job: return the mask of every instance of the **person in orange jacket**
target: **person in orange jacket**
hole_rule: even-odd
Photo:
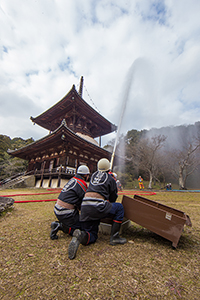
[[[143,179],[140,175],[138,179],[139,183],[139,187],[141,191],[142,187],[144,190]]]

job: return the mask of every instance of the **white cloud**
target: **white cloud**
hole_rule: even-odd
[[[126,84],[126,80],[129,69],[135,61],[132,85],[122,126],[122,131],[137,129],[194,123],[199,120],[200,110],[199,103],[200,51],[200,42],[199,38],[200,26],[199,12],[200,4],[198,0],[183,0],[171,1],[151,0],[147,1],[113,0],[91,1],[38,0],[21,1],[2,0],[0,6],[0,108],[0,133],[13,137],[17,135],[26,138],[32,136],[36,139],[45,135],[46,131],[32,124],[29,117],[38,115],[61,99],[71,88],[73,84],[78,85],[80,76],[84,75],[84,84],[87,89],[83,94],[84,99],[91,105],[90,97],[102,115],[114,123],[118,125]],[[107,141],[112,134],[102,140]]]

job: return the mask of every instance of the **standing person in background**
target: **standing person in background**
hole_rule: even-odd
[[[115,180],[117,185],[117,189],[118,191],[122,191],[122,186],[120,181],[119,180],[118,178],[117,180],[117,174],[113,172],[114,173],[110,172],[109,173]]]
[[[141,191],[142,187],[144,190],[143,179],[140,175],[138,179],[139,183],[139,187]]]
[[[98,236],[98,232],[100,220],[104,218],[112,218],[113,222],[111,231],[110,242],[111,245],[123,244],[126,243],[126,239],[119,236],[120,227],[124,216],[124,212],[123,205],[115,202],[118,196],[117,193],[117,188],[115,179],[109,174],[110,167],[110,163],[105,157],[99,160],[97,167],[98,170],[92,174],[89,186],[87,191],[83,199],[81,206],[81,213],[80,217],[82,232],[80,229],[76,229],[73,234],[73,237],[68,249],[68,255],[69,259],[74,259],[80,243],[86,245],[93,243],[97,240]]]
[[[119,180],[118,178],[116,182],[118,191],[122,191],[122,186],[120,181]]]
[[[86,182],[89,178],[90,170],[86,165],[81,165],[77,170],[77,174],[72,178],[68,182],[64,187],[59,196],[56,203],[54,208],[54,212],[58,220],[51,223],[51,229],[50,238],[53,240],[58,239],[57,232],[60,230],[71,235],[72,235],[75,229],[81,228],[79,218],[79,212],[82,200],[84,196],[87,189],[87,185]]]

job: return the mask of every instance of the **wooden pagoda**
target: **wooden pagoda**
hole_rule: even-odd
[[[9,150],[8,153],[13,156],[28,160],[28,168],[27,172],[34,174],[37,187],[63,187],[67,180],[74,175],[78,166],[85,163],[93,173],[96,169],[98,160],[105,157],[110,160],[111,156],[110,152],[102,148],[95,139],[114,131],[118,128],[106,119],[84,101],[82,97],[83,79],[82,76],[78,93],[74,85],[71,89],[60,101],[37,117],[31,117],[32,122],[48,130],[49,134],[42,138],[22,148],[13,151]]]

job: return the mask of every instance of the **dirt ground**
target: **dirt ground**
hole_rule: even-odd
[[[129,241],[124,245],[113,246],[109,245],[109,236],[100,233],[97,242],[89,246],[80,245],[75,260],[69,260],[67,252],[71,237],[59,231],[59,239],[53,241],[49,238],[51,222],[55,220],[53,209],[55,202],[15,203],[14,208],[0,216],[0,299],[4,300],[23,299],[53,299],[57,300],[68,299],[154,299],[183,299],[200,300],[200,282],[199,278],[200,262],[200,193],[178,192],[157,192],[156,195],[150,196],[148,198],[183,211],[189,215],[193,226],[189,227],[185,226],[176,250],[172,248],[171,242],[134,223],[122,234]],[[0,194],[33,193],[33,190],[20,191],[20,190],[0,191]],[[41,195],[31,196],[31,199],[38,199],[57,198],[53,195]],[[12,197],[16,200],[28,199],[27,196]],[[119,199],[121,202],[122,195]]]

